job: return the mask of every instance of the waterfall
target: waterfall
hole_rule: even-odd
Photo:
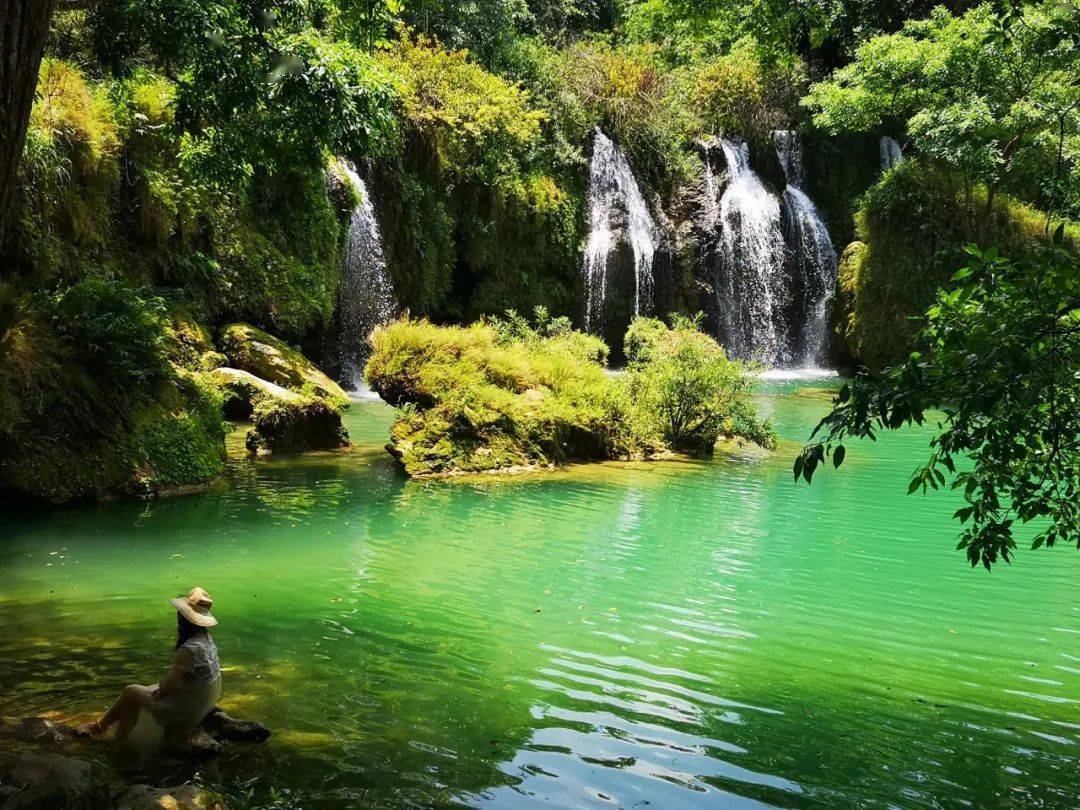
[[[722,333],[721,339],[730,355],[776,363],[779,359],[782,310],[788,296],[784,279],[784,248],[779,200],[767,190],[749,164],[749,150],[744,142],[723,138],[720,143],[728,168],[728,183],[721,196],[717,214],[719,231],[718,258],[716,262],[716,291]],[[706,182],[712,182],[708,168]]]
[[[359,200],[351,215],[347,236],[343,276],[339,294],[340,330],[339,347],[343,382],[350,383],[360,391],[365,386],[362,372],[368,353],[367,339],[375,327],[392,319],[397,309],[392,282],[386,264],[373,200],[364,181],[350,164],[341,160],[339,166]]]
[[[653,261],[657,246],[657,230],[625,155],[614,143],[597,128],[595,134],[587,196],[589,212],[589,234],[584,252],[583,271],[586,294],[584,323],[587,330],[602,323],[605,316],[610,257],[616,246],[618,230],[624,230],[633,253],[634,269],[634,316],[651,309],[653,282]],[[618,222],[623,215],[625,223]]]
[[[903,158],[900,145],[896,140],[889,136],[882,136],[879,142],[880,164],[881,170],[885,171],[902,162]]]
[[[783,168],[787,185],[784,192],[785,229],[791,272],[791,286],[799,294],[795,297],[787,343],[787,360],[811,366],[822,359],[826,346],[826,308],[834,288],[837,271],[837,257],[826,226],[815,206],[802,189],[805,177],[802,160],[802,149],[797,133],[789,131],[775,131],[773,135],[778,158]]]

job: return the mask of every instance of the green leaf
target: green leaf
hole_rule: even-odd
[[[838,445],[833,452],[833,458],[834,468],[839,468],[843,462],[846,455],[846,448],[842,445]]]

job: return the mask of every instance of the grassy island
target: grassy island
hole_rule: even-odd
[[[557,465],[564,462],[653,458],[677,451],[708,454],[720,436],[737,436],[769,446],[774,442],[771,426],[757,418],[748,399],[753,370],[728,358],[714,340],[699,331],[695,320],[677,319],[671,328],[657,320],[638,319],[627,334],[632,353],[626,374],[614,376],[605,370],[608,348],[599,338],[573,330],[566,319],[550,318],[540,309],[533,323],[510,312],[505,319],[487,319],[468,326],[437,326],[426,320],[405,318],[377,330],[372,337],[373,353],[366,370],[372,389],[401,410],[392,428],[389,450],[412,476],[501,471]]]

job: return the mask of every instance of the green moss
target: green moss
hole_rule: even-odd
[[[223,474],[225,464],[225,426],[221,418],[222,398],[215,386],[197,375],[181,375],[175,401],[158,401],[135,415],[131,449],[131,488],[135,494],[153,494],[169,488],[200,485]]]
[[[329,450],[349,446],[348,435],[341,422],[341,409],[337,403],[309,394],[303,394],[293,398],[263,397],[256,403],[252,417],[253,425],[247,436],[246,443],[249,450],[254,453],[292,453],[316,450]]]
[[[173,365],[189,371],[208,371],[226,364],[226,357],[216,350],[212,341],[210,330],[204,325],[193,319],[189,313],[179,310],[173,310],[169,315],[165,325],[165,347],[168,358]]]
[[[963,261],[963,246],[972,243],[985,247],[996,245],[1004,253],[1019,259],[1046,244],[1045,215],[1001,194],[989,203],[985,188],[970,188],[948,170],[909,159],[890,171],[863,196],[856,218],[857,241],[844,250],[839,273],[839,292],[832,313],[834,331],[840,336],[854,358],[874,369],[906,359],[919,324],[914,320],[932,303],[936,289],[946,282]],[[1066,241],[1080,245],[1080,228],[1072,226]]]
[[[319,395],[333,400],[343,408],[349,401],[343,390],[297,350],[269,334],[247,324],[231,324],[222,329],[220,337],[220,347],[233,367],[247,371],[263,379],[284,387],[299,390],[307,386]]]
[[[117,112],[104,87],[90,85],[77,67],[62,61],[48,58],[42,62],[37,90],[38,98],[32,110],[24,156],[19,169],[21,216],[15,236],[18,252],[40,278],[49,279],[59,275],[69,279],[77,278],[83,264],[107,253],[116,230],[112,210],[112,196],[119,173],[120,142],[117,124]]]
[[[224,435],[220,418],[220,400],[196,379],[176,372],[168,360],[166,326],[162,304],[139,289],[100,280],[86,280],[55,295],[22,298],[0,340],[0,486],[57,502],[79,497],[101,497],[132,491],[145,494],[163,487],[201,483],[221,472]]]
[[[512,314],[508,319],[475,323],[468,327],[439,327],[422,320],[405,319],[376,330],[372,339],[374,352],[366,368],[369,382],[386,400],[401,407],[391,433],[390,451],[412,476],[503,470],[516,467],[548,466],[572,460],[624,459],[645,457],[666,451],[665,429],[657,417],[668,377],[660,363],[645,362],[624,380],[607,375],[602,364],[608,350],[597,338],[570,330],[566,319],[549,319],[541,312],[537,329]],[[748,425],[735,403],[748,403],[741,365],[727,361],[718,345],[690,324],[668,332],[654,352],[657,358],[675,355],[667,349],[691,342],[698,351],[701,386],[710,400],[704,407],[708,429],[701,429],[701,420],[694,421],[695,449],[725,430],[736,433]],[[671,443],[684,448],[681,434]],[[674,364],[684,371],[690,366]]]
[[[177,264],[177,280],[204,291],[206,305],[215,320],[240,319],[253,321],[296,341],[313,331],[323,330],[331,323],[340,275],[338,216],[328,198],[325,180],[321,172],[296,170],[273,177],[258,177],[242,199],[220,199],[208,224],[210,247],[204,265]]]

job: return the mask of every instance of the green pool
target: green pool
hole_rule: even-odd
[[[380,448],[392,413],[382,403],[358,403],[348,416],[353,452],[275,461],[236,461],[226,485],[202,495],[150,503],[118,503],[48,510],[4,508],[0,546],[0,715],[85,714],[101,710],[124,683],[153,681],[167,666],[175,622],[165,599],[198,584],[212,592],[221,624],[215,635],[226,668],[224,707],[273,725],[276,734],[261,748],[237,748],[202,769],[201,780],[285,806],[705,807],[726,806],[1077,806],[1080,802],[1080,586],[1075,549],[1029,552],[992,574],[970,570],[954,547],[953,495],[904,497],[907,478],[925,448],[927,434],[911,431],[850,449],[843,472],[820,474],[811,488],[791,484],[791,455],[828,404],[800,383],[772,383],[759,396],[785,440],[775,456],[728,455],[708,462],[596,466],[548,475],[447,483],[410,483]]]

